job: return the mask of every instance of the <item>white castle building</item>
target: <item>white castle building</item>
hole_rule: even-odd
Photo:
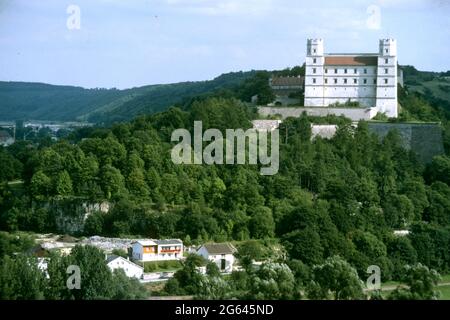
[[[324,43],[322,39],[307,39],[307,46],[305,81],[305,107],[327,107],[334,103],[358,102],[363,107],[375,109],[374,115],[378,112],[384,113],[389,117],[398,117],[397,94],[397,48],[395,39],[383,39],[379,41],[379,53],[360,54],[324,54]]]

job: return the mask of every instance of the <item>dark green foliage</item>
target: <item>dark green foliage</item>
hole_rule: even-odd
[[[328,299],[331,292],[333,298],[337,300],[360,299],[364,299],[363,287],[363,283],[358,277],[356,270],[350,266],[347,262],[338,256],[334,256],[327,259],[323,265],[315,266],[312,271],[313,276],[313,280],[308,289],[308,296],[313,299]]]
[[[398,288],[391,293],[388,298],[395,300],[436,300],[439,296],[439,292],[434,290],[440,279],[440,275],[436,271],[425,266],[419,263],[419,264],[411,266],[405,266],[404,275],[402,279],[407,286],[407,289],[403,288]]]

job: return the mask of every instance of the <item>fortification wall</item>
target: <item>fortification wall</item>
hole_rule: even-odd
[[[369,120],[375,116],[377,112],[376,108],[334,108],[312,107],[259,107],[258,110],[260,115],[266,116],[281,115],[282,119],[285,119],[289,117],[299,117],[304,111],[310,116],[321,116],[321,117],[329,115],[344,116],[351,119],[353,121],[365,120]]]
[[[386,136],[391,130],[397,130],[402,138],[402,142],[405,148],[414,151],[422,162],[427,163],[431,162],[431,161],[434,156],[444,154],[444,150],[442,132],[440,125],[436,123],[426,123],[422,124],[418,123],[383,123],[369,122],[368,126],[370,131],[375,133],[382,138]]]

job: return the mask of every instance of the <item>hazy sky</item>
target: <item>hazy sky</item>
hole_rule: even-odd
[[[399,64],[411,64],[422,70],[443,71],[450,70],[450,0],[357,0],[328,1],[318,0],[306,1],[288,0],[54,0],[0,0],[0,80],[41,82],[89,87],[125,88],[142,85],[193,80],[207,80],[226,72],[256,69],[278,69],[303,64],[308,36],[324,38],[326,52],[378,52],[378,38],[391,37],[397,38]],[[79,21],[76,12],[67,9],[74,4],[80,9]]]

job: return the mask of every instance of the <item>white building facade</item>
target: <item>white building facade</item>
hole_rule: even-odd
[[[235,262],[234,254],[237,250],[231,244],[227,243],[220,244],[206,244],[202,246],[197,250],[197,254],[201,256],[207,260],[216,263],[216,264],[221,272],[229,273],[233,271],[233,266]]]
[[[389,117],[398,117],[397,96],[397,47],[395,39],[380,39],[378,53],[354,54],[324,54],[324,43],[322,39],[307,39],[307,52],[305,66],[305,107],[327,107],[336,103],[357,102],[364,108],[375,108],[377,112],[385,113]]]
[[[117,269],[122,269],[125,273],[127,277],[141,279],[143,275],[144,271],[144,268],[134,263],[129,260],[119,256],[112,256],[107,259],[107,265],[110,269],[112,272]]]
[[[183,242],[178,239],[168,239],[166,240],[139,240],[132,243],[132,259],[139,261],[154,261],[177,260],[183,258]]]

